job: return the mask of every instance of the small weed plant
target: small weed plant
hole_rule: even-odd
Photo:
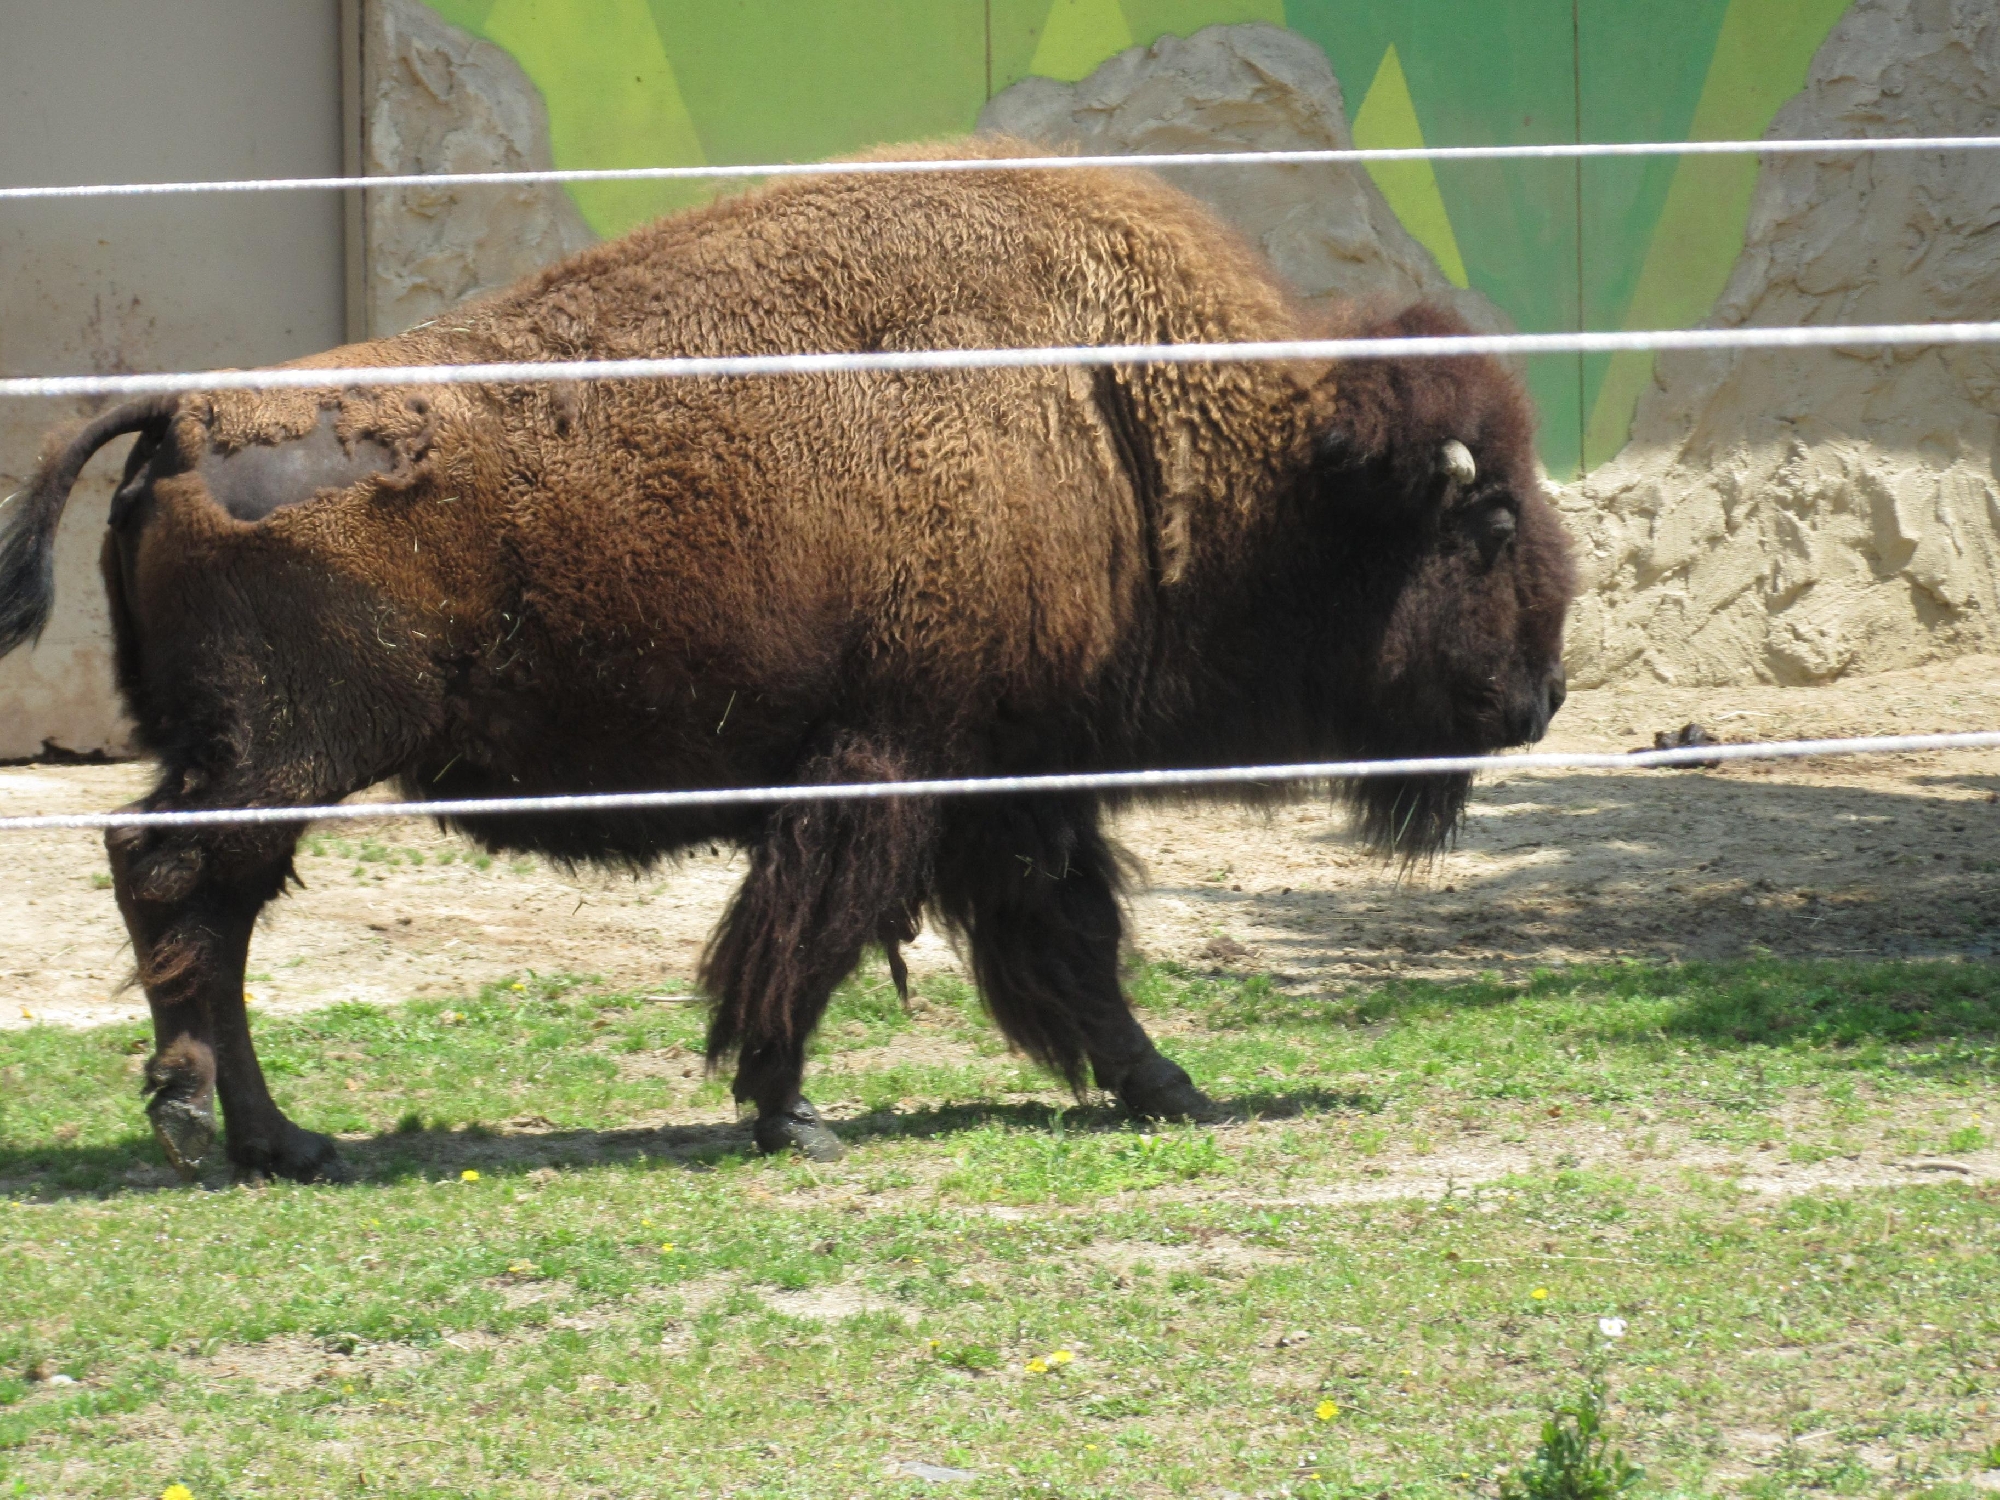
[[[1644,1470],[1630,1463],[1621,1451],[1612,1447],[1603,1426],[1608,1389],[1601,1375],[1588,1380],[1574,1400],[1559,1407],[1543,1424],[1537,1449],[1530,1463],[1501,1479],[1500,1500],[1615,1500],[1636,1488],[1644,1477]]]

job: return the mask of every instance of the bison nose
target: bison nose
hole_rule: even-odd
[[[1504,716],[1504,725],[1510,744],[1529,744],[1540,740],[1545,734],[1552,719],[1565,700],[1567,694],[1565,670],[1558,662],[1536,683],[1531,679],[1513,699]]]

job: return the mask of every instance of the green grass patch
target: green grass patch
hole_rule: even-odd
[[[845,986],[822,1029],[811,1085],[852,1146],[834,1167],[755,1158],[700,1059],[703,1011],[685,992],[610,993],[584,979],[522,976],[461,999],[263,1019],[258,1034],[276,1092],[302,1123],[342,1132],[363,1180],[347,1187],[165,1187],[136,1099],[141,1028],[0,1033],[0,1496],[312,1494],[911,1495],[927,1485],[893,1467],[911,1461],[970,1470],[962,1495],[1491,1496],[1618,1480],[1612,1447],[1646,1470],[1632,1495],[1974,1494],[1974,1475],[2000,1458],[2000,1189],[1954,1173],[1861,1191],[1744,1192],[1738,1175],[1843,1171],[1925,1153],[1977,1157],[2000,1114],[2000,971],[1986,965],[1767,962],[1722,966],[1619,966],[1500,981],[1290,994],[1268,980],[1146,966],[1133,979],[1147,1022],[1238,1119],[1215,1129],[1137,1127],[1102,1105],[1078,1106],[998,1046],[964,985],[930,979],[907,1010],[875,971]],[[1610,1396],[1586,1435],[1577,1393],[1601,1373]]]

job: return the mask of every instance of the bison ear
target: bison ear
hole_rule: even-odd
[[[1455,438],[1443,444],[1438,454],[1438,467],[1449,493],[1472,486],[1477,477],[1477,467],[1472,454],[1464,443]]]

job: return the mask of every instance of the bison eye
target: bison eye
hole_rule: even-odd
[[[1517,529],[1518,517],[1512,505],[1503,500],[1497,500],[1473,508],[1467,518],[1468,529],[1481,554],[1483,562],[1490,566]]]

